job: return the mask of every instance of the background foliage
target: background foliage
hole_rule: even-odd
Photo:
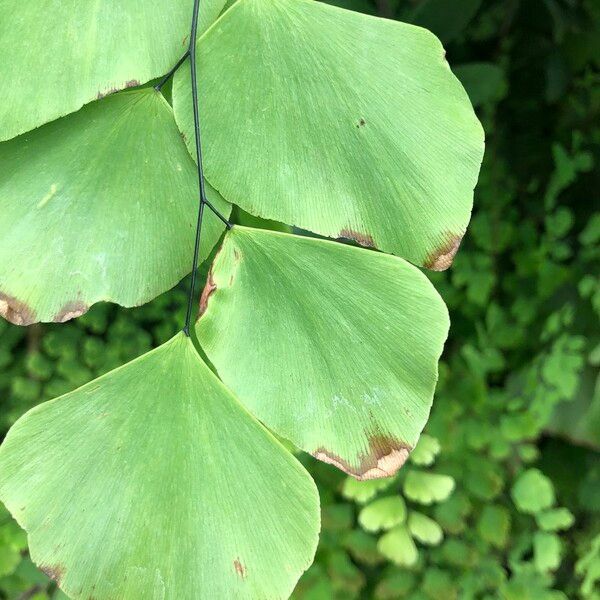
[[[469,232],[450,272],[429,274],[451,310],[452,327],[441,367],[441,376],[427,435],[396,479],[357,483],[332,468],[301,456],[319,485],[323,507],[323,534],[316,562],[301,581],[295,594],[298,599],[405,598],[419,599],[486,598],[527,599],[600,598],[600,387],[598,383],[600,294],[599,264],[600,212],[592,211],[600,181],[597,165],[600,160],[600,5],[593,0],[426,0],[419,2],[387,0],[338,0],[336,4],[364,12],[415,22],[433,30],[447,46],[449,61],[467,88],[487,131],[487,149]],[[78,320],[62,325],[37,325],[24,329],[0,321],[0,434],[31,406],[70,390],[168,340],[184,322],[184,285],[135,310],[100,304]],[[62,597],[27,558],[25,536],[0,508],[0,598],[41,600]]]

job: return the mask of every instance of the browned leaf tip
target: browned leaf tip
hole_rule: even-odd
[[[121,91],[121,89],[125,89],[141,85],[138,80],[133,79],[127,81],[123,87],[121,88],[114,87],[104,91],[99,91],[96,98],[99,100],[107,96],[117,92]]]
[[[363,246],[375,248],[375,244],[373,239],[371,235],[365,234],[360,233],[348,228],[345,228],[340,231],[339,237],[347,239],[352,240]]]
[[[245,566],[240,560],[241,559],[237,558],[233,562],[234,567],[237,574],[243,579],[245,578],[247,574],[247,570]]]
[[[322,447],[313,452],[313,456],[319,460],[333,465],[352,476],[361,481],[388,477],[393,476],[404,464],[409,454],[411,448],[403,443],[388,436],[380,435],[373,435],[368,439],[369,449],[366,454],[360,455],[358,467],[351,465],[348,461]]]
[[[23,302],[12,296],[0,292],[0,316],[1,316],[10,322],[16,325],[26,326],[36,322],[35,312]]]
[[[65,304],[61,310],[57,313],[53,319],[53,322],[59,323],[63,323],[70,320],[78,317],[84,314],[89,310],[89,306],[84,303],[80,301],[73,301]]]
[[[462,235],[449,234],[447,237],[447,241],[438,249],[430,254],[425,260],[424,265],[427,268],[436,271],[443,271],[450,267],[462,241]]]
[[[64,574],[64,568],[60,565],[51,566],[49,565],[40,565],[39,567],[41,571],[45,573],[48,577],[54,581],[59,585]]]

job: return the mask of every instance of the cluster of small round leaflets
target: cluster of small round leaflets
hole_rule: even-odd
[[[202,0],[197,55],[205,174],[210,201],[227,217],[234,203],[253,215],[283,222],[328,238],[352,240],[367,249],[330,240],[234,225],[224,236],[204,290],[196,335],[211,368],[184,334],[73,392],[33,409],[15,424],[0,449],[0,498],[28,533],[32,557],[72,598],[286,598],[314,556],[319,528],[318,493],[309,475],[261,423],[306,451],[362,480],[388,476],[401,467],[427,420],[437,375],[437,364],[449,326],[446,307],[419,267],[448,268],[468,223],[483,147],[483,133],[464,91],[448,67],[439,40],[421,28],[354,13],[309,0]],[[192,2],[180,0],[81,3],[53,0],[42,15],[35,3],[0,0],[0,85],[4,91],[0,117],[0,313],[13,323],[60,322],[79,316],[94,302],[111,301],[127,306],[142,304],[174,285],[190,268],[197,203],[196,168],[186,146],[194,142],[189,69],[180,68],[173,82],[171,104],[152,86],[188,48]],[[223,223],[207,212],[200,256],[207,257],[223,233]]]

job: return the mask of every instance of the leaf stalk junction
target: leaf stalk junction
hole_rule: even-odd
[[[155,87],[156,91],[160,92],[162,87],[175,73],[189,57],[190,67],[194,121],[194,131],[197,169],[200,197],[197,220],[191,277],[185,321],[183,331],[188,338],[190,335],[190,328],[193,309],[194,295],[197,273],[204,209],[205,205],[223,222],[228,230],[232,228],[232,223],[222,215],[214,205],[207,199],[203,171],[201,135],[199,118],[196,58],[196,43],[199,9],[199,0],[194,0],[190,39],[188,49],[172,68]]]

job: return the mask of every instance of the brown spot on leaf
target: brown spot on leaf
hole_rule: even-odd
[[[363,246],[368,247],[375,247],[374,241],[371,235],[365,234],[360,233],[348,228],[345,228],[340,231],[339,237],[345,238],[354,241]]]
[[[206,283],[204,288],[201,294],[199,306],[199,313],[197,319],[197,322],[206,310],[209,299],[211,295],[217,288],[216,284],[213,277],[213,269],[219,255],[223,248],[222,244],[215,254],[213,261],[209,270]]]
[[[447,237],[447,241],[437,250],[429,255],[424,262],[424,266],[429,269],[436,271],[443,271],[450,267],[462,241],[462,235],[448,234]]]
[[[363,127],[366,123],[367,122],[363,119],[365,118],[361,118],[358,122],[356,126],[358,128]]]
[[[132,80],[128,80],[122,88],[113,87],[107,90],[98,92],[97,97],[98,100],[127,88],[137,87],[142,84],[137,80],[133,79]]]
[[[198,319],[202,316],[206,310],[208,302],[210,296],[217,288],[213,278],[212,267],[209,271],[206,283],[201,295],[200,299]]]
[[[64,568],[59,565],[52,566],[46,565],[40,565],[39,567],[48,577],[54,581],[59,585],[64,574]]]
[[[247,570],[245,566],[240,560],[241,559],[237,558],[233,562],[234,567],[237,574],[243,579],[245,578],[247,574]]]
[[[368,480],[393,476],[404,464],[412,448],[391,437],[382,435],[373,435],[368,439],[369,447],[368,452],[359,456],[359,463],[357,467],[352,465],[346,460],[330,452],[325,447],[320,447],[312,453],[315,458],[322,461],[333,465],[359,480]]]
[[[63,307],[56,315],[53,319],[53,322],[59,323],[63,323],[70,320],[78,317],[82,315],[89,310],[89,306],[84,303],[80,301],[75,301],[65,304]]]
[[[12,296],[0,292],[0,315],[13,324],[25,326],[36,322],[35,312],[23,302]]]

